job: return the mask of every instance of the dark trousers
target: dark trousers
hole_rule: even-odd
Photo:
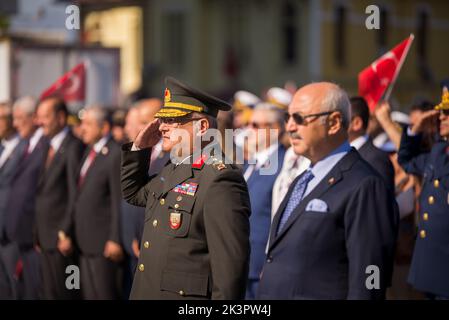
[[[65,273],[67,266],[72,265],[77,265],[74,257],[65,257],[57,250],[43,250],[41,254],[41,259],[42,285],[41,298],[48,300],[70,300],[77,299],[79,295],[79,290],[74,289],[70,290],[66,288],[66,280],[69,275]]]
[[[39,255],[34,248],[20,248],[15,242],[10,242],[6,244],[4,244],[0,247],[2,263],[7,273],[5,277],[11,286],[10,291],[10,299],[15,299],[34,300],[39,298],[39,290],[41,283],[40,270]]]
[[[91,256],[81,255],[80,260],[81,288],[83,299],[90,300],[113,300],[122,298],[121,291],[122,283],[120,265],[102,256]]]

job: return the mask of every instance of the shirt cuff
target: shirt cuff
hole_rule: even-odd
[[[133,143],[131,149],[131,151],[139,151],[142,150]]]
[[[407,135],[409,136],[413,136],[411,137],[418,135],[415,133],[413,133],[410,126],[408,126],[407,129]]]

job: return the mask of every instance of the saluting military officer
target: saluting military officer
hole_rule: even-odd
[[[443,92],[443,101],[435,109],[423,113],[413,126],[406,131],[404,130],[398,155],[399,162],[406,172],[423,177],[423,186],[420,201],[420,218],[418,232],[408,280],[416,289],[426,294],[431,298],[442,298],[449,299],[449,142],[449,94],[446,87]],[[439,132],[441,139],[436,142],[429,153],[421,154],[419,148],[420,134],[425,125],[439,117]]]
[[[240,299],[244,297],[248,273],[249,247],[249,225],[250,205],[247,186],[241,172],[236,165],[227,163],[221,153],[210,154],[212,144],[202,143],[201,147],[196,148],[192,138],[204,136],[210,128],[216,128],[216,117],[219,110],[228,111],[231,107],[227,103],[199,90],[190,87],[173,78],[167,77],[164,106],[156,115],[156,119],[140,132],[134,142],[123,146],[122,159],[122,190],[124,198],[131,204],[146,207],[144,232],[141,243],[140,255],[130,297],[132,299]],[[159,174],[151,176],[147,175],[151,149],[162,137],[163,141],[163,150],[167,152],[179,146],[189,151],[185,157],[172,156],[171,159]],[[180,142],[170,140],[171,135],[180,129],[187,134]]]

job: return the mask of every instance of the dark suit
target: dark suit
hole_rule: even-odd
[[[70,212],[70,205],[73,201],[76,194],[76,180],[84,146],[81,141],[73,136],[71,132],[68,132],[50,164],[43,172],[39,180],[36,199],[36,224],[37,242],[42,251],[41,259],[41,263],[43,279],[43,288],[42,297],[46,299],[67,299],[71,298],[74,291],[66,290],[65,283],[66,276],[65,271],[67,265],[76,263],[72,258],[63,257],[57,249],[58,231],[63,231],[72,238],[72,224]]]
[[[110,240],[120,244],[120,211],[121,207],[120,176],[120,146],[110,138],[106,144],[98,154],[88,170],[83,183],[79,187],[73,210],[75,233],[76,238],[81,254],[81,266],[80,270],[81,276],[81,285],[84,298],[89,299],[117,299],[120,295],[118,287],[119,264],[105,258],[103,254],[106,242]],[[90,151],[90,147],[86,152],[82,164]]]
[[[48,148],[48,142],[45,137],[41,137],[32,152],[26,156],[23,154],[12,181],[8,205],[5,214],[5,233],[7,246],[9,247],[7,251],[12,253],[8,257],[7,266],[15,267],[17,261],[17,249],[19,253],[19,258],[23,265],[23,271],[20,276],[21,279],[17,297],[27,299],[35,299],[39,297],[40,276],[38,255],[34,248],[34,231],[36,195],[38,180],[44,165]]]
[[[449,298],[449,170],[449,142],[441,140],[435,143],[429,153],[421,153],[420,146],[421,136],[409,137],[404,129],[397,160],[407,173],[416,175],[423,178],[423,185],[420,197],[418,233],[416,240],[408,281],[418,290],[422,292]]]
[[[256,294],[258,281],[266,256],[265,252],[271,223],[272,191],[274,183],[282,167],[286,150],[281,144],[278,148],[270,157],[270,161],[274,171],[270,174],[266,174],[260,169],[254,170],[247,181],[251,205],[250,230],[250,239],[251,249],[249,271],[249,277],[248,286],[246,294],[246,299],[254,299]]]
[[[301,175],[293,182],[273,221],[268,251],[259,286],[258,297],[262,299],[383,299],[391,276],[398,221],[398,215],[395,209],[395,200],[387,189],[381,177],[360,156],[356,150],[353,149],[345,155],[304,199],[298,205],[281,231],[276,235],[281,216],[296,184]],[[380,289],[368,290],[365,284],[367,277],[366,268],[371,265],[377,265],[380,271]],[[320,200],[327,204],[327,211],[306,211],[307,206],[311,200]]]
[[[365,160],[381,175],[389,189],[394,192],[395,188],[394,179],[394,169],[392,164],[388,156],[388,154],[374,146],[371,139],[368,139],[361,147],[358,151],[361,156]]]
[[[13,179],[16,173],[17,167],[23,156],[26,145],[26,140],[21,139],[19,143],[15,148],[7,160],[0,169],[0,262],[3,266],[0,277],[0,299],[11,299],[16,298],[16,289],[14,285],[15,282],[12,277],[14,270],[14,259],[8,253],[7,248],[3,247],[7,243],[4,225],[4,221],[7,208],[10,197],[10,191]],[[7,260],[11,260],[9,264]]]
[[[138,266],[134,279],[131,295],[131,299],[243,299],[248,273],[249,247],[249,224],[250,206],[247,186],[239,169],[233,164],[220,164],[214,160],[209,164],[200,162],[196,165],[184,163],[177,165],[169,162],[158,175],[148,176],[148,158],[151,150],[130,151],[131,144],[123,145],[122,162],[122,190],[124,198],[131,204],[146,207],[145,224]]]

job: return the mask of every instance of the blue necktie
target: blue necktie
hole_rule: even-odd
[[[314,178],[312,171],[309,168],[301,177],[296,184],[291,195],[289,199],[286,207],[281,217],[277,233],[279,233],[284,227],[289,218],[294,210],[299,204],[302,199],[308,183]]]

